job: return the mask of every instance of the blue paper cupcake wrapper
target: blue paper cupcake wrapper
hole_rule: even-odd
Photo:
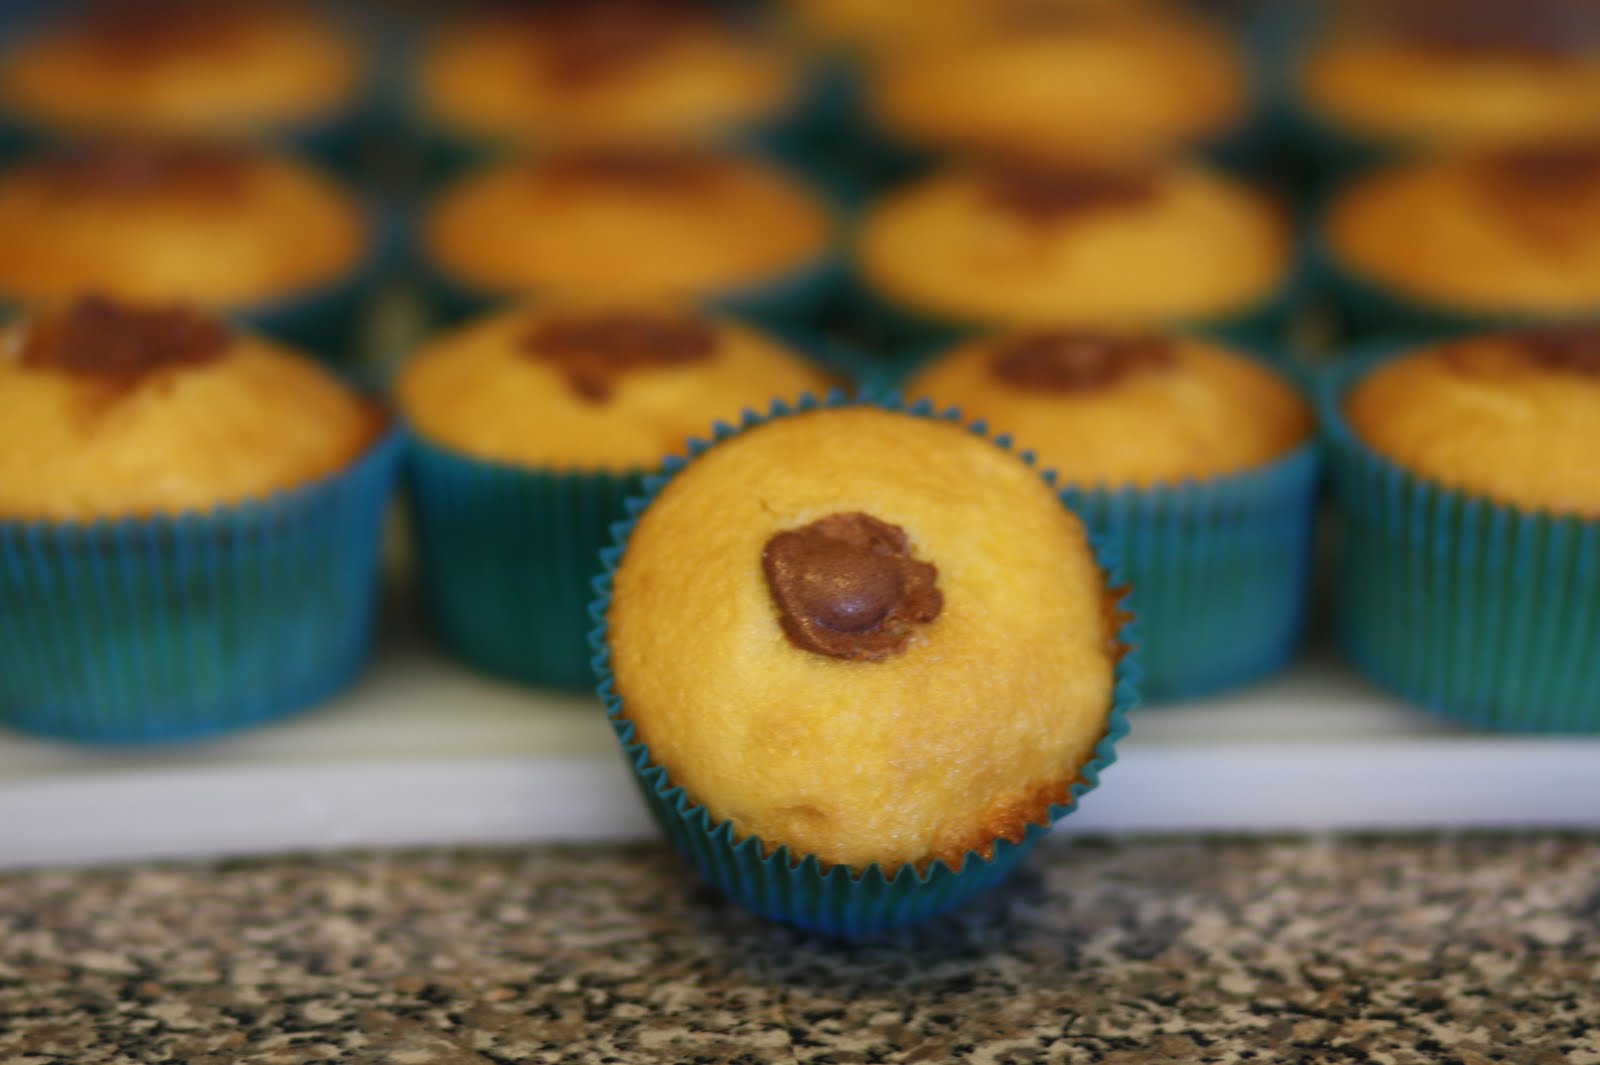
[[[970,851],[957,868],[938,860],[921,870],[907,864],[891,875],[875,864],[862,870],[824,865],[813,855],[795,854],[785,846],[771,850],[756,836],[737,837],[731,822],[716,822],[652,759],[649,747],[638,741],[611,674],[608,620],[614,574],[639,516],[680,469],[718,442],[775,419],[810,410],[864,402],[913,415],[962,423],[959,411],[936,413],[930,404],[903,405],[897,398],[851,400],[836,392],[821,400],[807,396],[795,404],[775,403],[765,415],[747,413],[737,428],[718,422],[710,440],[691,441],[686,457],[669,459],[663,473],[646,478],[643,493],[627,500],[628,517],[613,527],[613,544],[602,553],[603,572],[594,580],[590,639],[599,694],[646,803],[674,845],[707,881],[738,903],[765,917],[845,939],[867,939],[930,918],[966,901],[1004,880],[1047,832],[1047,824],[1029,824],[1021,841],[997,840],[989,857]],[[1114,694],[1107,730],[1072,785],[1070,802],[1049,808],[1051,824],[1071,811],[1116,758],[1116,744],[1128,733],[1128,712],[1138,702],[1141,671],[1135,624],[1129,620],[1118,635],[1126,651],[1116,666]],[[1094,551],[1113,588],[1124,587],[1109,546],[1095,538]],[[994,438],[996,446],[1011,448],[1005,438]]]
[[[440,446],[409,433],[409,485],[425,600],[433,627],[453,653],[480,670],[525,684],[587,690],[593,683],[587,639],[591,581],[600,569],[599,552],[609,541],[611,525],[625,515],[624,500],[641,489],[644,473],[551,472],[480,460]]]
[[[1339,516],[1340,547],[1337,610],[1337,635],[1348,657],[1367,678],[1404,699],[1454,721],[1497,730],[1532,732],[1600,732],[1600,546],[1600,522],[1495,503],[1411,474],[1360,441],[1344,417],[1344,396],[1355,382],[1407,346],[1386,345],[1361,352],[1327,372],[1320,397]]]
[[[350,684],[369,657],[376,595],[381,524],[400,456],[400,441],[392,433],[344,472],[318,483],[256,502],[170,517],[91,522],[0,522],[0,723],[30,732],[92,742],[136,743],[194,738],[276,718],[318,703]]]

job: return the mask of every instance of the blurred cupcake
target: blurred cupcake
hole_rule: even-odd
[[[360,110],[367,83],[366,58],[348,30],[311,7],[293,3],[180,1],[156,4],[113,0],[86,5],[62,5],[68,12],[16,37],[0,55],[0,115],[29,132],[54,136],[129,134],[218,138],[249,138],[330,135]]]
[[[1321,236],[1333,291],[1351,332],[1426,331],[1500,321],[1533,321],[1589,317],[1600,313],[1600,145],[1508,149],[1491,153],[1423,159],[1381,170],[1348,186],[1332,201],[1324,217]]]
[[[989,5],[960,32],[911,34],[868,53],[866,107],[876,127],[891,139],[921,148],[954,149],[1082,162],[1143,160],[1222,140],[1243,129],[1251,108],[1245,62],[1241,49],[1221,31],[1174,9],[1149,4],[1097,3],[1084,0],[1005,0]]]
[[[1387,0],[1383,3],[1345,3],[1308,50],[1298,70],[1298,106],[1328,147],[1349,162],[1375,149],[1405,147],[1479,147],[1531,141],[1590,139],[1600,136],[1600,13],[1585,0],[1529,0],[1511,5],[1497,0]]]
[[[560,154],[497,166],[462,179],[438,197],[424,219],[423,249],[437,292],[447,309],[460,313],[506,297],[584,287],[675,293],[756,313],[798,312],[813,306],[825,295],[833,276],[833,221],[826,203],[783,171],[754,158],[666,149],[611,149]]]
[[[20,303],[68,299],[86,291],[138,301],[182,301],[242,316],[267,332],[323,350],[355,314],[376,269],[374,226],[351,194],[302,162],[263,151],[190,142],[120,140],[88,143],[58,151],[0,172],[0,228],[8,253],[0,259],[0,300]]]
[[[702,142],[773,125],[789,117],[799,102],[803,73],[798,57],[750,11],[739,19],[725,6],[703,0],[547,0],[479,11],[442,28],[424,44],[417,92],[420,117],[429,129],[455,138],[485,145],[618,144]]]
[[[825,391],[833,379],[799,355],[748,327],[658,297],[564,297],[484,318],[428,344],[401,373],[397,400],[414,436],[413,487],[425,587],[434,620],[443,638],[462,658],[487,671],[531,683],[578,688],[592,684],[586,640],[590,582],[610,524],[623,518],[622,499],[638,490],[641,476],[720,419],[736,420],[744,409],[763,409],[774,399]]]
[[[308,359],[230,328],[201,311],[90,299],[29,314],[0,333],[0,678],[0,722],[31,731],[95,741],[145,741],[208,734],[301,709],[334,693],[354,678],[369,650],[381,518],[395,463],[396,445],[382,441],[383,418]]]
[[[742,904],[773,918],[836,935],[868,936],[933,915],[1003,879],[1050,824],[1098,781],[1134,699],[1136,669],[1124,660],[1124,619],[1084,527],[1028,463],[953,421],[874,407],[803,407],[726,432],[651,490],[599,589],[596,663],[612,720],[655,816],[702,875]]]
[[[1593,475],[1600,448],[1600,327],[1584,324],[1468,336],[1355,361],[1332,376],[1323,395],[1340,519],[1339,636],[1349,656],[1368,678],[1405,698],[1458,721],[1491,728],[1527,731],[1600,731],[1600,661],[1593,653],[1595,604],[1600,603],[1600,481]]]
[[[858,273],[888,331],[913,345],[962,327],[989,322],[1084,326],[1134,326],[1183,321],[1267,332],[1277,324],[1294,262],[1290,221],[1270,198],[1248,186],[1196,164],[1110,169],[1050,167],[1012,162],[956,166],[889,193],[867,211],[858,240]]]
[[[904,385],[905,395],[959,408],[1037,455],[1040,466],[1054,471],[1071,504],[1117,548],[1139,612],[1146,696],[1156,701],[1210,693],[1258,679],[1287,664],[1299,644],[1306,603],[1316,473],[1311,408],[1283,378],[1242,352],[1211,341],[1169,334],[1054,329],[1015,331],[975,338],[927,362]]]

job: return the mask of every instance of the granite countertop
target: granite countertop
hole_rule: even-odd
[[[137,1061],[450,1063],[535,1062],[1320,1062],[1600,1063],[1600,835],[1526,834],[1353,838],[1056,840],[1040,850],[1012,883],[954,915],[873,946],[839,946],[762,922],[719,901],[658,845],[352,854],[0,875],[0,1061],[24,1065]]]

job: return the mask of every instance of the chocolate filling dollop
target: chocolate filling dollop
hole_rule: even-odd
[[[1510,54],[1533,60],[1576,53],[1593,43],[1596,25],[1592,10],[1586,10],[1584,0],[1519,0],[1510,4],[1502,0],[1408,0],[1398,3],[1388,0],[1381,16],[1406,40],[1418,46],[1444,52],[1475,54]]]
[[[1137,171],[1085,169],[1053,166],[1023,161],[989,164],[982,176],[982,187],[989,202],[1011,214],[1030,219],[1049,221],[1108,208],[1132,206],[1148,202],[1156,196],[1157,184],[1152,174]]]
[[[159,4],[146,0],[107,0],[87,7],[71,30],[102,63],[131,66],[154,65],[187,55],[232,49],[249,40],[252,16],[265,9],[259,2],[240,0],[163,0]]]
[[[557,157],[532,171],[534,177],[578,184],[599,182],[633,190],[652,191],[703,191],[713,188],[721,171],[713,159],[681,148],[649,146],[617,147],[608,146],[568,153]]]
[[[130,307],[100,296],[89,296],[58,312],[40,314],[28,325],[20,351],[23,366],[58,369],[69,373],[130,380],[167,367],[201,365],[219,359],[230,345],[230,333],[220,321],[184,306]]]
[[[635,311],[618,311],[597,314],[551,317],[538,322],[522,337],[521,348],[528,356],[552,363],[562,372],[572,390],[582,399],[598,404],[610,398],[618,376],[638,368],[677,366],[711,359],[717,348],[717,336],[705,325],[694,320]]]
[[[1536,146],[1504,151],[1491,157],[1489,163],[1492,173],[1497,180],[1521,190],[1559,195],[1575,193],[1600,186],[1600,144]]]
[[[57,191],[73,195],[91,195],[113,197],[135,197],[172,192],[204,197],[232,199],[244,191],[251,171],[245,155],[226,147],[179,141],[127,139],[85,143],[64,148],[39,163],[46,181]]]
[[[989,364],[992,375],[1006,384],[1030,390],[1054,392],[1077,392],[1104,389],[1130,375],[1171,366],[1175,360],[1171,341],[1159,336],[1142,334],[1120,335],[1066,329],[1024,333],[998,345]]]
[[[1600,323],[1531,330],[1513,335],[1513,340],[1526,358],[1543,367],[1600,377]]]
[[[762,561],[769,592],[779,612],[779,622],[789,642],[803,651],[848,660],[873,662],[903,652],[918,626],[933,622],[944,606],[935,565],[912,558],[905,530],[861,512],[834,513],[804,526],[777,533],[764,546]]]

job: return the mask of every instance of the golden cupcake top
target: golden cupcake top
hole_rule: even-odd
[[[199,135],[246,135],[316,123],[346,111],[361,91],[364,61],[353,39],[341,28],[300,4],[185,0],[159,3],[115,1],[75,6],[75,12],[16,38],[0,57],[0,110],[28,123],[82,133],[149,133]]]
[[[0,294],[14,300],[63,300],[91,290],[138,301],[183,300],[211,306],[235,306],[281,299],[339,280],[356,268],[368,239],[365,218],[351,196],[323,175],[288,157],[231,147],[167,140],[118,140],[83,143],[0,172],[0,232],[6,235],[6,254],[0,257]]]
[[[673,291],[701,295],[773,283],[813,265],[831,250],[832,221],[827,207],[805,187],[778,168],[757,159],[668,148],[633,148],[576,151],[504,164],[467,177],[440,195],[425,219],[426,244],[435,266],[455,282],[493,292],[530,292],[555,287]]]
[[[1351,272],[1412,298],[1462,309],[1547,314],[1581,313],[1600,305],[1600,144],[1530,146],[1469,155],[1423,159],[1374,173],[1348,187],[1334,202],[1324,223],[1324,238],[1336,260]]]
[[[1600,517],[1600,480],[1595,477],[1595,456],[1600,453],[1600,325],[1576,325],[1484,335],[1437,342],[1385,362],[1351,387],[1344,400],[1346,418],[1355,435],[1375,451],[1417,475],[1456,490],[1505,505],[1592,518]]]
[[[989,6],[961,32],[912,34],[869,53],[867,107],[875,122],[895,137],[922,145],[988,152],[1024,153],[1070,160],[1122,160],[1166,154],[1225,135],[1242,125],[1248,108],[1244,63],[1237,47],[1218,29],[1188,14],[1149,4],[1088,3],[1083,0],[1002,0]]]
[[[1274,201],[1251,187],[1197,164],[1109,169],[1009,161],[951,167],[889,194],[867,211],[857,243],[861,269],[872,288],[888,300],[933,316],[959,320],[1067,324],[1129,324],[1220,316],[1242,311],[1270,297],[1284,281],[1293,255],[1288,222]]]
[[[737,422],[744,410],[765,411],[774,399],[795,400],[805,393],[824,394],[833,384],[830,376],[778,342],[747,326],[667,299],[592,295],[554,299],[492,315],[426,344],[402,372],[397,387],[397,402],[414,429],[433,443],[485,460],[563,469],[622,471],[656,467],[669,455],[682,452],[691,437],[708,436],[715,421]]]
[[[715,820],[730,819],[737,834],[855,868],[958,863],[971,851],[988,855],[997,839],[1020,840],[1029,823],[1046,823],[1049,805],[1062,802],[1109,725],[1119,622],[1081,523],[1024,461],[952,423],[870,408],[840,408],[782,417],[722,442],[689,462],[640,516],[615,575],[608,621],[612,669],[623,712],[655,759]]]
[[[257,499],[319,480],[348,466],[374,441],[381,428],[380,416],[309,359],[230,328],[202,311],[175,305],[130,305],[95,296],[35,312],[0,331],[0,519],[80,520],[165,515]]]
[[[801,75],[796,58],[775,34],[752,18],[739,21],[710,0],[550,0],[463,19],[428,44],[421,65],[420,105],[427,119],[445,128],[496,139],[538,138],[542,142],[635,142],[705,137],[773,118],[794,103]]]
[[[982,337],[956,347],[918,371],[903,387],[908,397],[932,399],[938,407],[956,407],[1037,454],[1041,466],[1056,471],[1065,485],[1145,488],[1240,473],[1269,464],[1304,444],[1312,435],[1313,421],[1308,404],[1277,373],[1220,343],[1172,334],[1055,328],[1014,331]]]
[[[1351,10],[1312,47],[1301,68],[1300,94],[1307,108],[1321,120],[1356,135],[1390,141],[1465,146],[1600,136],[1600,12],[1586,0],[1532,0],[1511,4],[1490,0],[1393,0],[1379,4],[1346,4]]]

